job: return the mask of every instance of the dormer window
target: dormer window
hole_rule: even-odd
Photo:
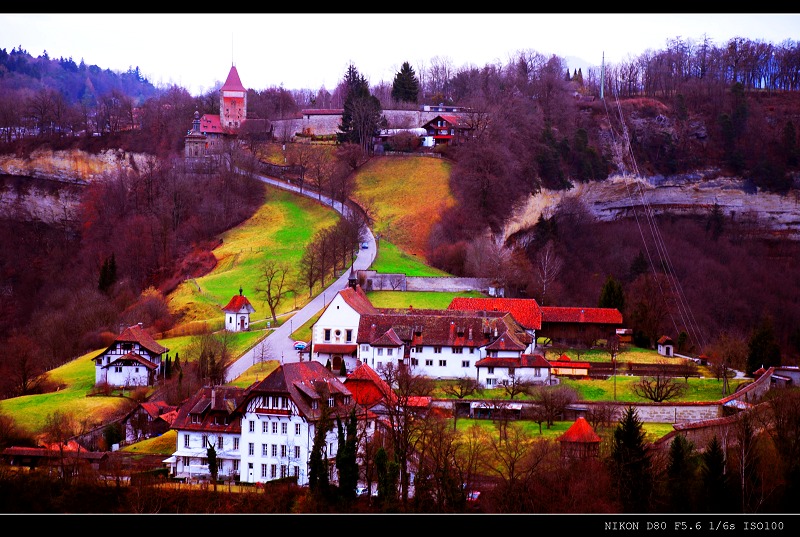
[[[328,398],[328,407],[333,408],[335,403],[334,398],[333,396],[332,396]]]
[[[200,415],[196,414],[192,414],[191,417],[191,423],[197,424],[201,422]]]
[[[319,408],[317,400],[313,400],[311,404],[311,406],[313,410],[317,410]]]

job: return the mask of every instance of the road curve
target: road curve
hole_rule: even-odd
[[[228,368],[226,375],[226,382],[231,382],[240,376],[249,368],[261,360],[279,360],[283,363],[296,361],[300,359],[298,352],[294,350],[291,335],[295,327],[300,327],[325,307],[339,291],[347,287],[350,271],[346,270],[343,274],[302,308],[294,313],[290,319],[272,332],[260,343],[245,353]],[[287,182],[261,175],[254,176],[265,183],[303,195],[330,207],[343,215],[348,215],[351,209],[327,196],[311,191],[303,190],[298,186]],[[366,249],[359,248],[356,258],[352,264],[355,271],[369,269],[377,253],[375,237],[370,230],[362,240],[368,244]]]

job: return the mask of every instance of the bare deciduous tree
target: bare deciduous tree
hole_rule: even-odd
[[[290,290],[287,283],[287,279],[290,269],[288,263],[269,258],[263,261],[259,267],[259,282],[255,288],[255,293],[269,308],[273,321],[277,324],[277,309]]]
[[[552,241],[550,241],[541,249],[536,253],[534,265],[537,278],[541,289],[540,300],[540,305],[545,305],[548,289],[555,282],[563,267],[563,260],[557,255]]]
[[[662,402],[677,398],[683,394],[687,389],[687,385],[679,382],[673,377],[668,375],[666,371],[662,368],[657,371],[654,375],[641,377],[642,378],[631,387],[632,391],[639,396],[654,402]]]

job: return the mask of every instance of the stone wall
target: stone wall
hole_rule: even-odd
[[[397,291],[425,291],[448,292],[459,292],[478,291],[487,292],[491,281],[485,278],[432,277],[407,276],[401,273],[379,273],[373,270],[360,270],[358,273],[359,283],[365,291],[378,291],[382,290]]]

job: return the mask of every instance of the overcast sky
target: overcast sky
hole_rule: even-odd
[[[777,44],[800,40],[800,14],[610,14],[462,13],[450,14],[400,13],[390,14],[353,13],[295,14],[289,13],[197,14],[12,13],[0,15],[0,47],[9,52],[18,45],[35,57],[46,51],[51,58],[65,57],[121,72],[136,66],[156,86],[179,84],[197,96],[225,79],[232,64],[236,66],[245,87],[258,90],[281,85],[288,89],[333,89],[344,75],[350,62],[374,85],[384,80],[390,84],[403,62],[408,61],[416,71],[436,57],[450,59],[454,68],[498,62],[505,64],[514,53],[523,49],[566,58],[579,58],[585,66],[619,62],[639,55],[646,50],[662,50],[668,41],[678,37],[698,42],[706,35],[717,47],[735,36]]]

